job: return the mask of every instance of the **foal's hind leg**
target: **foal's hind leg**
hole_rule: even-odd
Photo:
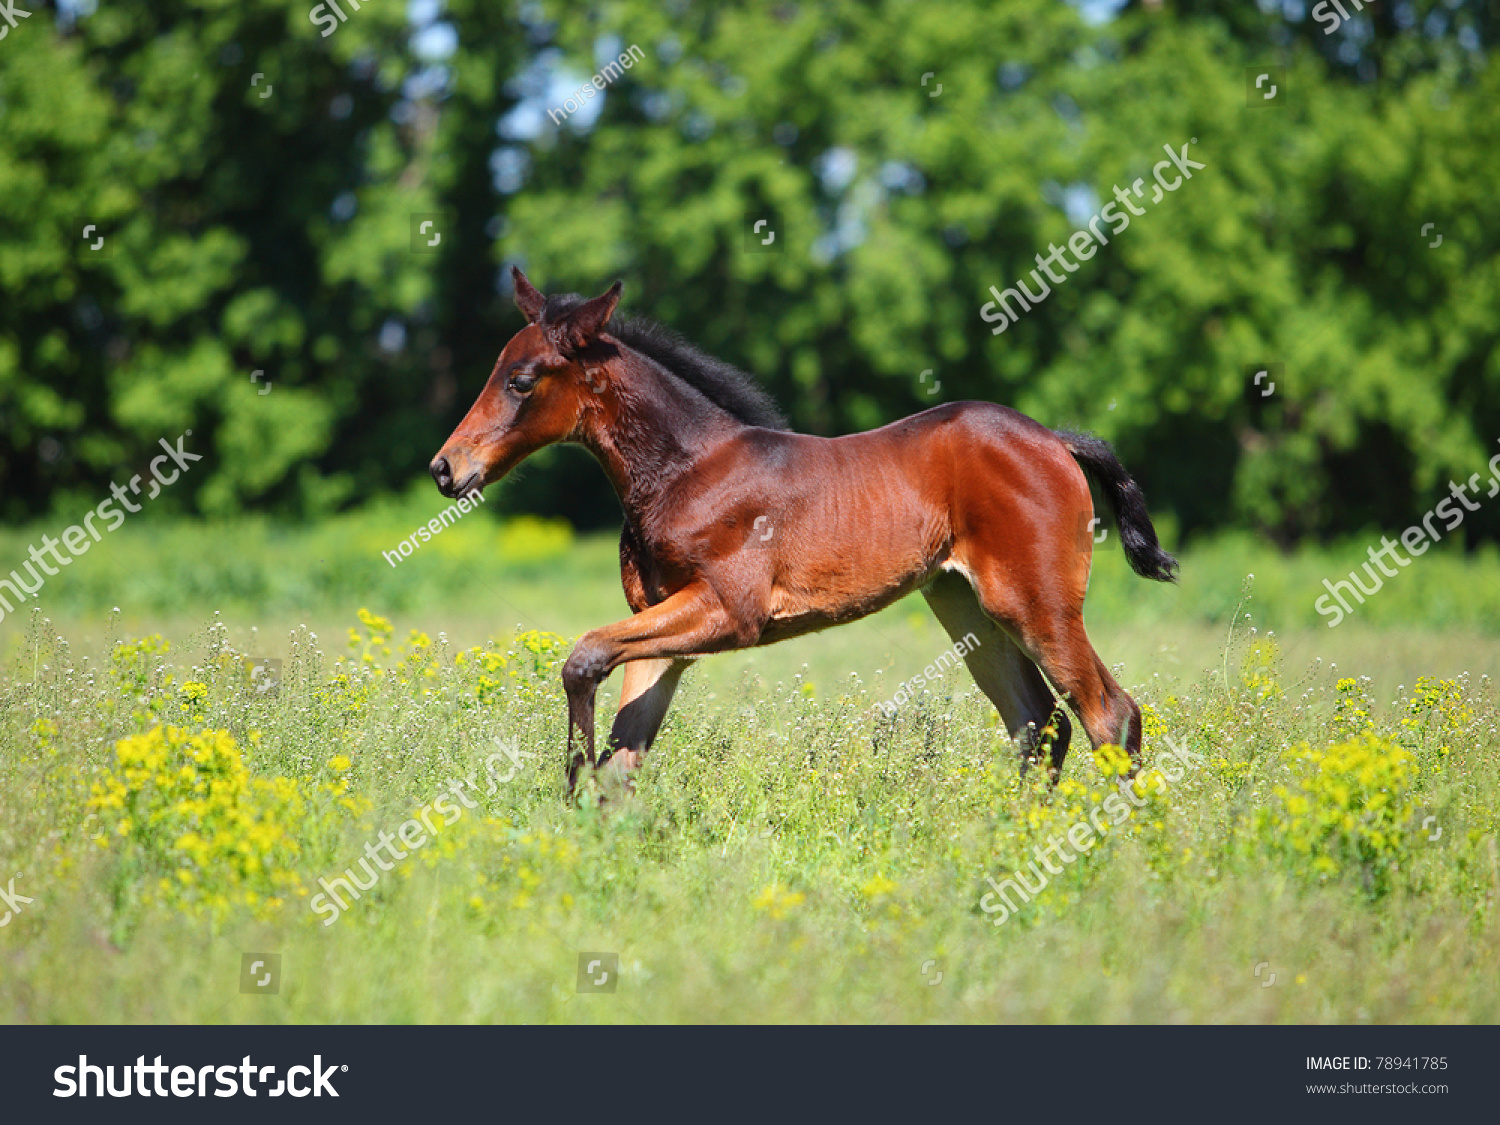
[[[692,661],[662,658],[634,661],[624,665],[619,708],[606,747],[600,757],[599,769],[602,775],[613,776],[628,784],[628,775],[637,768],[659,731],[681,677]]]
[[[1049,776],[1056,781],[1069,747],[1071,723],[1037,667],[997,623],[985,614],[970,583],[959,574],[944,571],[923,590],[927,602],[955,644],[964,643],[966,663],[977,685],[997,708],[1012,739],[1018,740],[1024,769],[1034,758],[1043,732],[1051,723],[1055,731],[1051,744]]]
[[[1123,747],[1129,756],[1132,775],[1141,763],[1141,713],[1139,707],[1117,682],[1098,656],[1087,635],[1081,611],[1060,618],[1028,623],[1020,631],[1022,643],[1077,711],[1095,749],[1107,742]]]
[[[1140,766],[1141,714],[1138,705],[1117,683],[1095,651],[1087,635],[1082,616],[1083,589],[1068,589],[1053,571],[1047,579],[1025,589],[992,573],[976,575],[975,591],[986,614],[998,620],[1018,640],[1024,653],[1037,664],[1079,717],[1094,749],[1108,743],[1124,747],[1135,769]]]

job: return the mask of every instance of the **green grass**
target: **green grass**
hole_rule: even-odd
[[[393,568],[382,555],[444,509],[445,503],[424,489],[402,499],[308,527],[284,527],[253,518],[222,525],[133,519],[45,582],[37,602],[55,627],[86,652],[104,651],[109,623],[123,636],[161,632],[179,649],[219,613],[236,647],[266,657],[285,657],[290,631],[304,624],[325,640],[342,637],[360,606],[389,615],[401,631],[416,627],[465,647],[523,627],[573,636],[628,614],[619,585],[615,537],[574,537],[563,524],[525,519],[502,525],[486,508],[475,511]],[[1184,554],[1180,586],[1143,582],[1129,571],[1113,535],[1097,548],[1087,612],[1091,634],[1106,663],[1122,665],[1126,682],[1189,676],[1221,666],[1227,627],[1236,606],[1280,637],[1290,667],[1320,660],[1371,677],[1384,695],[1422,675],[1500,674],[1500,561],[1491,547],[1473,555],[1433,549],[1402,571],[1335,630],[1313,608],[1324,582],[1346,576],[1378,537],[1287,555],[1245,534],[1201,542]],[[772,683],[807,664],[814,678],[885,675],[900,683],[922,668],[947,642],[917,595],[868,620],[776,648],[715,658],[694,671],[689,681],[715,689],[734,687],[748,673]],[[61,522],[0,531],[0,575],[19,564],[29,546],[63,530]],[[0,618],[0,668],[22,660],[29,620],[26,607]]]
[[[1058,792],[1018,773],[989,705],[959,671],[886,723],[871,708],[948,645],[918,598],[814,639],[701,661],[688,677],[633,797],[576,809],[563,798],[564,707],[557,671],[568,637],[624,614],[610,540],[563,541],[537,527],[510,538],[481,511],[395,569],[379,559],[426,511],[369,514],[305,533],[259,525],[127,527],[43,589],[44,623],[14,616],[0,624],[0,883],[36,900],[0,930],[0,1019],[15,1022],[1083,1021],[1494,1022],[1500,1015],[1497,835],[1500,767],[1490,618],[1389,627],[1382,606],[1493,597],[1492,561],[1429,556],[1370,601],[1370,615],[1328,631],[1298,608],[1321,579],[1352,567],[1352,552],[1289,557],[1231,540],[1187,552],[1181,589],[1136,580],[1110,548],[1101,552],[1089,606],[1094,643],[1148,710],[1148,768],[1172,739],[1204,757],[999,927],[980,907],[987,875],[1003,879],[1042,841],[1084,819],[1108,790],[1099,766],[1076,745]],[[308,907],[320,877],[337,875],[461,775],[483,780],[498,735],[537,757],[388,873],[330,927]],[[179,752],[131,778],[120,747],[165,723],[234,739],[193,770],[219,787],[194,796]],[[278,996],[239,993],[241,953],[280,952],[284,972]],[[606,996],[575,991],[579,952],[619,953],[620,989]],[[242,655],[283,658],[284,685],[273,699],[248,689]],[[396,622],[388,652],[382,623],[359,624],[361,604]],[[18,557],[32,532],[0,537],[0,559]],[[1347,755],[1316,765],[1297,755],[1302,744]],[[89,805],[118,782],[125,809]],[[167,652],[129,639],[160,630]]]

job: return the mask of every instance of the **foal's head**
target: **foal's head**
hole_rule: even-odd
[[[622,286],[618,281],[605,294],[547,316],[547,298],[534,288],[518,269],[513,269],[516,303],[529,322],[503,349],[479,398],[433,460],[429,469],[443,495],[454,497],[502,478],[531,452],[574,435],[587,404],[596,399],[605,363],[618,356],[618,347],[601,335],[617,306]]]

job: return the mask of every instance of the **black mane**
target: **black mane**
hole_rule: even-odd
[[[772,398],[749,373],[705,353],[668,328],[641,317],[615,315],[610,321],[606,331],[624,344],[656,361],[672,376],[694,388],[711,401],[747,425],[777,430],[788,430],[788,423]],[[542,318],[543,323],[554,321],[584,302],[585,298],[575,294],[548,296]]]

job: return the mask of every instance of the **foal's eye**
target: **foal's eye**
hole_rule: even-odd
[[[522,394],[528,393],[534,389],[538,380],[537,374],[530,372],[522,372],[512,375],[509,384],[510,389]]]

